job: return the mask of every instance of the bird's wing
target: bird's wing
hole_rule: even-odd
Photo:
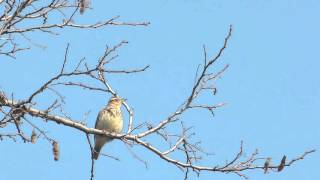
[[[100,110],[97,117],[95,125],[96,130],[97,128],[97,124],[98,126],[99,121],[101,118],[103,111],[104,110]]]

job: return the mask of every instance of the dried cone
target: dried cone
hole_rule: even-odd
[[[36,143],[37,135],[35,131],[34,130],[32,131],[31,140],[32,144],[35,144]]]
[[[54,160],[57,161],[59,160],[59,146],[57,142],[55,141],[52,143],[53,149]]]
[[[3,92],[0,91],[0,103],[5,103],[6,98]]]
[[[79,5],[80,10],[80,14],[83,14],[85,10],[85,9],[87,6],[88,2],[85,1],[87,0],[80,0]]]

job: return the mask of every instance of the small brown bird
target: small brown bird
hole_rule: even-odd
[[[112,97],[109,101],[106,107],[101,110],[98,115],[97,118],[95,126],[96,129],[105,130],[109,132],[112,132],[119,133],[122,131],[123,127],[123,121],[121,109],[120,109],[122,104],[124,101],[124,99],[117,97]],[[95,147],[94,146],[93,158],[97,160],[101,149],[104,145],[107,142],[111,142],[109,141],[114,140],[112,138],[99,135],[94,135]]]
[[[284,155],[281,161],[279,166],[278,167],[278,172],[282,171],[284,168],[286,161],[286,156]]]
[[[270,165],[271,159],[272,158],[267,158],[264,165],[264,174],[267,174],[268,173],[268,169]]]

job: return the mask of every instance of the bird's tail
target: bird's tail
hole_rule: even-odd
[[[97,160],[98,159],[101,148],[100,146],[95,146],[94,149],[92,156],[93,159]]]

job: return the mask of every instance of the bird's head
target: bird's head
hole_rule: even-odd
[[[125,100],[125,99],[118,97],[114,97],[110,98],[108,103],[108,107],[119,109],[120,109],[121,105]]]

